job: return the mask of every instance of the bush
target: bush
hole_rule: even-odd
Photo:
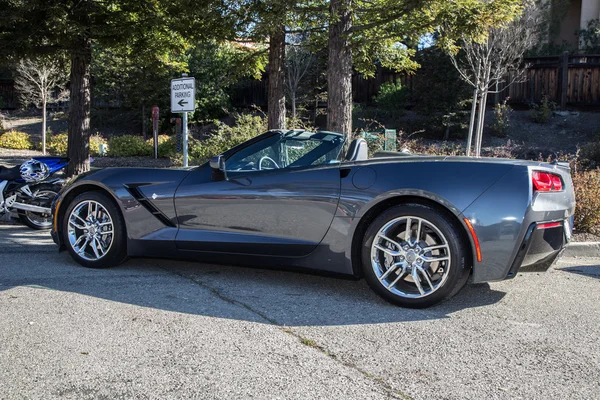
[[[581,159],[588,160],[593,162],[597,164],[600,163],[600,142],[591,142],[581,147],[579,155]]]
[[[15,130],[6,132],[0,136],[0,147],[4,148],[22,150],[27,150],[32,148],[32,144],[29,135],[26,133],[17,131],[13,131]]]
[[[388,82],[381,85],[378,94],[374,98],[375,103],[381,108],[387,111],[392,111],[403,110],[407,103],[407,91],[405,87],[403,87],[401,83]]]
[[[63,132],[56,135],[48,135],[47,140],[47,150],[50,154],[55,155],[66,155],[68,147],[68,132]]]
[[[578,231],[596,234],[600,234],[600,168],[594,170],[572,173],[573,180],[575,191],[576,202],[577,204],[574,219],[574,226]]]
[[[168,158],[174,157],[177,155],[176,140],[176,136],[160,135],[158,137],[158,156]],[[150,138],[147,142],[149,143],[153,150],[154,142],[154,138]],[[188,139],[188,147],[190,144],[192,139],[190,136]]]
[[[89,143],[90,154],[93,156],[99,156],[100,154],[100,145],[102,144],[106,146],[107,144],[107,140],[103,137],[100,135],[92,135],[90,138],[90,145]]]
[[[151,156],[153,153],[153,149],[152,145],[144,140],[143,137],[131,135],[124,135],[110,138],[109,143],[108,155],[112,157],[122,157],[145,156]]]
[[[68,132],[62,132],[55,135],[48,135],[47,140],[47,150],[50,154],[55,155],[60,155],[62,156],[67,155],[68,147]],[[89,147],[91,156],[96,156],[100,155],[100,144],[107,144],[106,139],[99,135],[92,135],[90,138],[90,145]]]
[[[189,147],[190,149],[189,154],[194,163],[200,164],[214,156],[221,154],[227,150],[240,144],[267,131],[266,119],[248,114],[242,114],[237,116],[235,126],[229,126],[221,122],[216,122],[217,128],[210,138],[202,142],[190,143]]]
[[[537,123],[540,123],[544,124],[548,122],[552,116],[552,112],[556,109],[556,103],[549,101],[548,96],[543,96],[541,104],[532,103],[531,105],[532,109],[530,111],[530,115],[533,121]]]
[[[502,102],[495,105],[494,110],[494,119],[493,123],[491,127],[493,132],[495,136],[501,137],[505,137],[510,126],[510,117],[512,112],[512,108],[507,104],[508,98]]]

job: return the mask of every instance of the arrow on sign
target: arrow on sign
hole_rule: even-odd
[[[183,100],[185,99],[181,99],[177,104],[181,107],[182,107],[186,104],[188,104],[188,102],[186,101]]]

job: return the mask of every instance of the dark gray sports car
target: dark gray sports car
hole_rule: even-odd
[[[343,155],[344,136],[336,133],[296,131],[270,131],[230,150],[199,167],[186,169],[109,168],[92,172],[79,177],[62,191],[53,204],[54,224],[52,235],[61,250],[67,249],[82,266],[101,268],[115,266],[131,256],[182,258],[207,262],[307,269],[364,278],[379,295],[396,304],[409,307],[426,307],[450,297],[461,289],[471,274],[474,283],[512,278],[521,270],[546,270],[555,261],[570,238],[575,201],[569,167],[565,165],[513,160],[415,156],[398,153],[379,153],[369,159],[365,139],[354,139]]]

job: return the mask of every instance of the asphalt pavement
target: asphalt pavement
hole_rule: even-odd
[[[519,274],[514,280],[469,286],[449,302],[424,310],[401,309],[383,302],[362,282],[297,273],[163,260],[133,259],[119,267],[106,270],[86,269],[73,262],[67,252],[59,253],[47,235],[18,226],[0,226],[0,399],[98,399],[143,398],[372,399],[386,398],[411,399],[597,399],[600,392],[600,258],[566,258],[546,273]]]

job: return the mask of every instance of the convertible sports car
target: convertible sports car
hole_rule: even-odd
[[[109,168],[84,174],[63,189],[53,204],[54,226],[51,234],[61,250],[65,249],[83,266],[99,268],[114,266],[131,256],[181,258],[209,262],[307,269],[365,278],[374,291],[389,301],[405,307],[427,307],[457,294],[471,275],[474,283],[512,278],[521,270],[548,270],[570,238],[575,201],[568,165],[513,160],[421,156],[383,152],[369,159],[366,140],[354,139],[343,154],[344,136],[336,133],[274,130],[259,136],[216,157],[200,167],[180,169]]]

